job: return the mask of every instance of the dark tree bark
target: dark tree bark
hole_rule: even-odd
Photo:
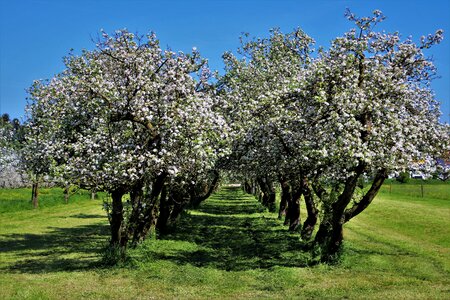
[[[265,201],[264,195],[265,195],[263,191],[259,190],[258,195],[258,200],[260,203],[264,205],[264,201]]]
[[[32,198],[31,196],[32,203],[34,208],[38,208],[39,204],[38,202],[39,188],[39,184],[37,180],[32,184]]]
[[[347,206],[351,201],[360,176],[363,173],[365,166],[362,162],[354,170],[355,174],[347,179],[344,185],[343,190],[336,200],[331,202],[331,205],[324,206],[324,215],[315,238],[315,243],[321,246],[322,252],[322,261],[327,262],[332,261],[341,248],[343,239],[343,226],[345,222],[344,212]],[[323,199],[322,203],[326,203],[328,199]]]
[[[167,196],[168,207],[169,207],[167,215],[166,215],[161,218],[161,214],[158,218],[157,226],[160,225],[159,230],[160,228],[160,233],[166,233],[169,229],[171,225],[175,224],[179,217],[181,213],[189,202],[189,199],[185,193],[181,193],[178,191],[170,192]]]
[[[252,187],[250,183],[249,183],[247,179],[244,182],[244,186],[243,184],[244,191],[248,194],[252,194]]]
[[[112,200],[112,204],[110,216],[111,240],[110,242],[111,246],[119,247],[124,248],[126,247],[127,239],[125,231],[124,225],[123,209],[122,198],[126,191],[119,189],[111,192],[111,196]]]
[[[157,220],[159,212],[159,205],[160,195],[164,186],[164,183],[167,175],[163,173],[158,176],[153,183],[151,191],[149,195],[144,195],[144,203],[142,213],[136,222],[136,225],[133,233],[132,244],[135,245],[140,242],[146,238],[150,230],[156,227]]]
[[[259,191],[257,182],[254,180],[252,180],[250,181],[251,185],[251,194],[252,194],[256,197],[259,193],[261,191]]]
[[[270,180],[266,180],[266,184],[268,193],[268,197],[267,202],[268,200],[267,206],[269,210],[269,212],[275,212],[276,210],[276,203],[275,205],[276,199],[276,192],[272,181]]]
[[[171,200],[168,194],[168,189],[167,185],[164,185],[161,192],[159,209],[159,213],[156,225],[157,230],[161,233],[165,233],[167,230],[169,219],[171,212]]]
[[[276,194],[275,189],[271,180],[266,177],[258,177],[257,180],[259,185],[262,192],[261,197],[261,203],[268,208],[270,212],[274,212],[276,211],[275,202],[276,198]]]
[[[184,209],[185,207],[185,203],[180,201],[181,202],[178,202],[174,201],[174,202],[171,213],[169,217],[168,223],[170,224],[174,224],[178,219],[181,213]]]
[[[351,219],[356,216],[367,208],[375,197],[380,189],[384,182],[387,177],[387,170],[384,169],[377,172],[370,188],[367,192],[359,202],[354,204],[351,208],[347,209],[344,216],[345,220],[343,221],[347,222]]]
[[[287,215],[288,203],[290,198],[292,197],[291,192],[291,188],[288,182],[285,178],[281,177],[280,176],[279,180],[281,187],[281,197],[279,211],[278,215],[278,219],[281,219]],[[289,224],[288,223],[287,217],[286,220],[285,225]]]
[[[212,173],[213,174],[213,178],[211,182],[211,183],[205,185],[205,188],[200,195],[196,192],[197,188],[195,186],[191,189],[190,202],[191,206],[195,208],[199,206],[202,202],[209,198],[213,192],[214,192],[218,185],[220,176],[219,172],[218,172],[214,170]]]
[[[268,200],[269,196],[268,195],[269,193],[266,187],[266,185],[263,177],[258,177],[256,180],[260,188],[259,200],[263,206],[267,207],[268,205]]]
[[[304,223],[302,227],[301,235],[303,240],[307,240],[311,239],[318,217],[318,210],[315,204],[313,194],[308,182],[308,181],[305,177],[302,181],[302,191],[307,211],[307,218]]]
[[[289,219],[289,231],[293,232],[298,230],[301,221],[300,214],[300,200],[302,193],[302,192],[301,188],[297,187],[293,188],[291,193],[291,197],[288,202],[287,218]]]
[[[127,242],[131,239],[132,241],[132,247],[135,247],[136,245],[133,240],[133,238],[141,220],[144,216],[144,211],[145,207],[144,196],[143,185],[140,181],[132,188],[130,192],[131,212],[128,219],[126,233],[127,231],[127,238],[126,236]]]

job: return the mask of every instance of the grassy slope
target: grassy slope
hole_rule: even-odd
[[[298,249],[298,235],[287,233],[274,214],[266,213],[253,198],[235,190],[223,190],[206,201],[199,209],[184,216],[177,231],[161,240],[150,240],[137,249],[130,252],[131,262],[126,268],[98,268],[99,253],[108,236],[107,222],[101,207],[101,201],[80,200],[64,205],[58,205],[37,210],[0,213],[0,299],[54,299],[105,298],[109,299],[214,298],[242,299],[253,298],[408,298],[413,299],[450,298],[450,211],[449,186],[447,185],[437,199],[403,196],[400,192],[391,194],[385,189],[368,209],[349,223],[345,228],[346,248],[342,263],[338,266],[317,266],[310,268],[303,267],[310,257]]]

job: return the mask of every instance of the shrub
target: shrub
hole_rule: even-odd
[[[410,180],[410,176],[409,172],[400,172],[400,173],[396,179],[398,181],[401,183],[408,183]]]

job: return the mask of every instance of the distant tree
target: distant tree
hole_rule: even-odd
[[[396,179],[398,182],[403,183],[408,183],[410,179],[410,173],[408,172],[402,171],[402,173],[401,171]]]
[[[28,122],[25,126],[23,140],[20,151],[22,169],[28,174],[28,177],[31,182],[32,189],[31,194],[31,201],[34,208],[39,208],[39,191],[40,185],[44,182],[44,178],[50,174],[50,168],[54,161],[51,153],[47,151],[49,143],[51,143],[43,127],[48,123],[44,123],[45,117],[42,120],[43,111],[38,111],[35,107],[33,112],[29,117]]]
[[[9,122],[5,123],[4,124],[4,120],[2,117],[2,121],[0,124],[0,172],[1,172],[6,168],[9,163],[11,159],[11,151],[13,146],[12,135],[12,131]]]
[[[9,114],[5,113],[3,115],[2,113],[1,119],[3,123],[8,123],[10,122],[10,118]]]
[[[17,119],[11,121],[8,114],[4,114],[0,121],[0,186],[9,188],[22,187],[27,184],[27,179],[22,168],[20,152],[23,140],[23,127]]]

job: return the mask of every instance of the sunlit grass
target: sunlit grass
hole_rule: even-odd
[[[413,198],[436,199],[448,200],[450,197],[450,182],[443,183],[442,181],[433,180],[429,181],[416,180],[412,180],[406,184],[401,184],[394,180],[391,180],[384,184],[380,192],[382,195],[391,194],[408,199]]]
[[[0,189],[0,213],[7,212],[14,212],[22,210],[32,210],[33,208],[31,201],[31,188],[20,188],[16,189]],[[39,188],[39,208],[47,208],[52,206],[65,204],[64,194],[62,188]],[[68,202],[76,202],[90,199],[91,195],[89,191],[79,189],[75,191],[71,190],[70,196]],[[105,197],[105,193],[99,193],[98,197]]]

